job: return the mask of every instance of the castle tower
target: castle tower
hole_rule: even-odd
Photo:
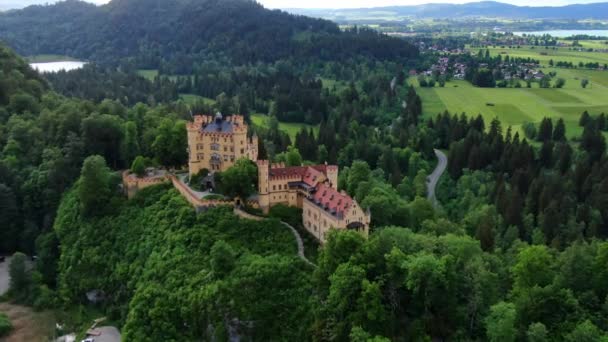
[[[337,190],[338,186],[338,166],[334,165],[327,165],[326,163],[326,174],[328,179],[331,184],[331,187]]]
[[[268,212],[270,204],[269,185],[269,172],[270,164],[268,160],[258,160],[256,163],[258,167],[258,200],[260,207],[264,212]]]

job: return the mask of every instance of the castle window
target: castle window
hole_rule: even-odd
[[[204,158],[204,154],[202,153],[198,153],[197,156],[197,160],[203,160]]]
[[[244,154],[244,150],[245,149],[241,148],[241,154]]]
[[[224,146],[224,152],[227,152],[227,146]]]
[[[197,144],[196,147],[196,149],[203,149],[204,145],[202,144]]]
[[[220,149],[220,145],[216,143],[212,143],[214,144],[211,144],[211,150],[218,151]]]
[[[276,185],[273,185],[273,191],[277,190],[276,189]]]
[[[225,162],[229,160],[228,156],[226,155],[223,156]]]
[[[234,152],[234,148],[232,145],[230,148],[231,153],[232,152]]]

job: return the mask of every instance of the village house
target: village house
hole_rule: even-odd
[[[241,115],[232,115],[224,118],[220,112],[214,116],[208,115],[195,115],[193,122],[187,123],[189,162],[189,171],[191,176],[197,174],[202,170],[205,169],[212,173],[224,171],[233,165],[235,161],[241,158],[247,158],[253,161],[257,161],[258,151],[258,140],[257,136],[248,137],[248,126]]]

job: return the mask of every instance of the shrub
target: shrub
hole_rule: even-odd
[[[12,329],[12,325],[9,319],[5,314],[1,313],[0,314],[0,337],[6,336]]]
[[[226,198],[222,195],[216,194],[211,194],[206,196],[202,199],[207,200],[222,200]]]
[[[279,204],[270,208],[269,213],[269,217],[274,217],[286,222],[295,227],[299,226],[301,224],[302,216],[302,209],[281,204]]]

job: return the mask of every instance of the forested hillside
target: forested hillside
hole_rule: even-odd
[[[328,21],[292,15],[279,11],[271,11],[251,0],[115,0],[106,5],[98,7],[79,1],[71,0],[48,6],[32,6],[23,10],[0,13],[0,37],[22,55],[57,54],[116,65],[119,60],[128,59],[136,64],[138,68],[158,69],[167,64],[177,66],[186,73],[196,64],[206,58],[216,59],[223,57],[236,64],[248,64],[258,62],[272,62],[282,59],[340,60],[356,57],[369,57],[381,60],[407,58],[417,55],[417,49],[405,41],[381,35],[371,30],[355,30],[341,32],[336,24]]]
[[[122,331],[127,341],[181,340],[188,341],[239,338],[255,341],[284,340],[315,341],[412,341],[436,339],[507,341],[605,341],[608,286],[608,242],[580,241],[561,251],[538,244],[530,245],[517,239],[507,248],[484,251],[478,240],[466,234],[472,221],[465,221],[466,229],[441,217],[428,219],[420,226],[412,221],[410,228],[390,226],[375,230],[368,240],[353,232],[333,232],[321,251],[316,269],[295,257],[295,244],[289,232],[276,221],[258,222],[238,219],[227,209],[216,209],[198,216],[177,193],[164,186],[147,189],[130,201],[112,195],[91,204],[88,185],[106,179],[95,190],[113,187],[109,171],[100,157],[90,157],[85,161],[80,182],[63,198],[54,230],[60,243],[61,256],[57,264],[59,289],[65,304],[76,305],[83,301],[87,292],[96,288],[106,295],[105,308],[112,319],[124,324]],[[85,210],[90,204],[96,207],[91,215]]]
[[[177,160],[180,166],[185,160],[185,125],[178,114],[187,115],[187,107],[159,106],[152,108],[142,104],[128,108],[117,102],[107,100],[96,103],[81,100],[65,98],[49,90],[47,83],[20,58],[7,48],[0,45],[0,227],[0,255],[18,250],[34,254],[37,237],[51,229],[58,204],[65,189],[69,188],[79,174],[82,162],[88,154],[101,154],[115,168],[122,168],[130,164],[138,153],[150,156],[156,153],[166,156],[163,160]],[[175,141],[173,145],[164,143],[153,146],[161,131],[166,132],[160,135],[164,142]]]

